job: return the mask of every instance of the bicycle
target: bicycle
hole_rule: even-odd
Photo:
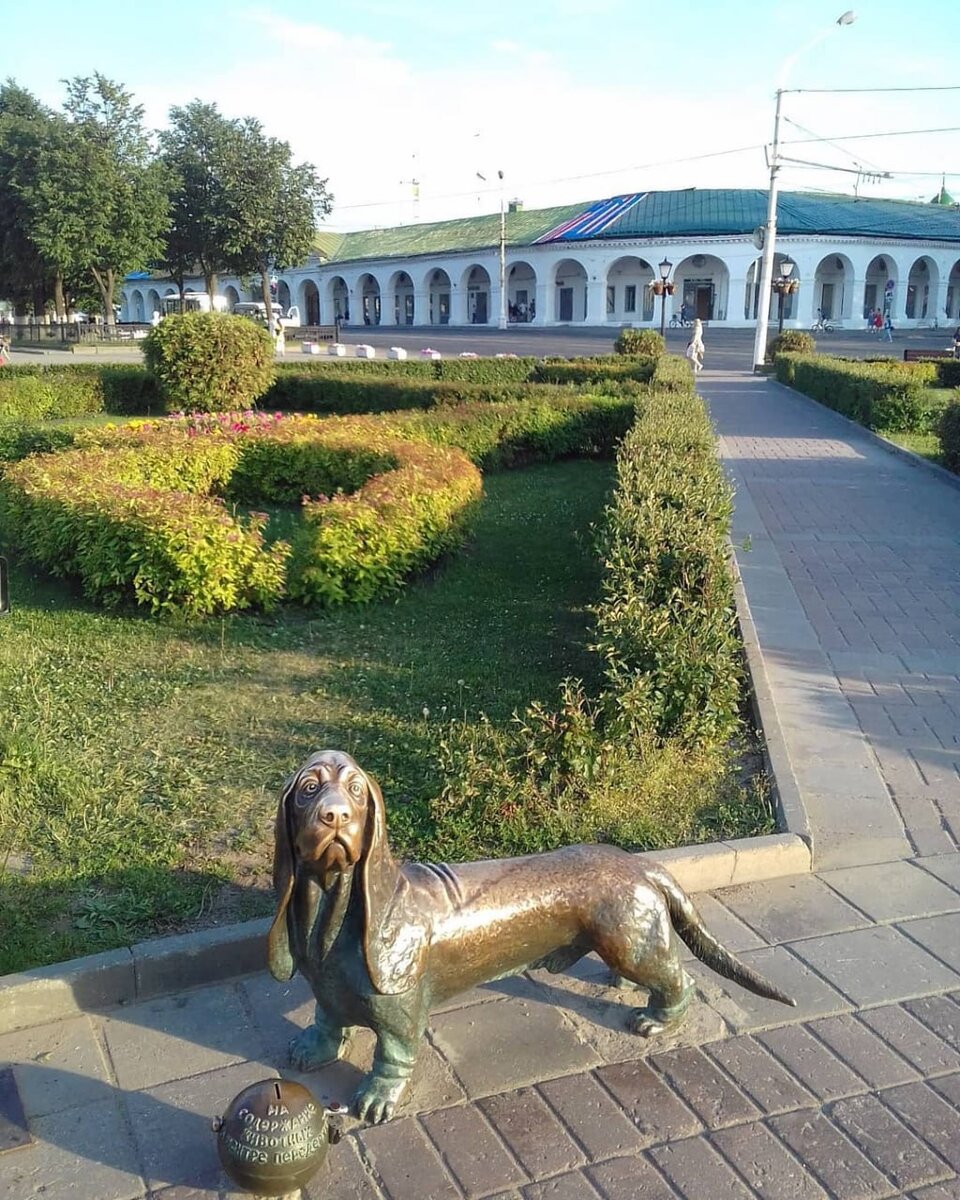
[[[810,326],[811,332],[819,332],[832,333],[835,327],[828,319],[820,317]]]
[[[673,313],[668,323],[670,329],[689,328],[693,326],[693,321],[689,319],[681,317],[678,313]]]

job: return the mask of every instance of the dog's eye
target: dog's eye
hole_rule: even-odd
[[[302,791],[306,794],[313,794],[319,789],[319,783],[315,780],[308,780],[302,786]]]
[[[352,795],[357,796],[362,795],[365,789],[363,781],[356,777],[349,785],[349,790]]]

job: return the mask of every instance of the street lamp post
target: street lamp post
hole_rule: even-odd
[[[500,222],[499,245],[499,278],[500,298],[498,327],[502,330],[508,329],[508,309],[506,289],[506,228],[503,181],[504,175],[503,170],[498,170],[498,176],[500,183]]]
[[[780,69],[776,97],[773,139],[770,154],[770,178],[766,224],[763,228],[762,256],[754,353],[754,371],[762,370],[765,363],[777,222],[777,204],[779,163],[779,132],[782,98],[786,90],[782,85],[790,68],[798,57],[827,37],[835,28],[849,26],[854,22],[856,14],[849,9],[826,29],[785,59]]]
[[[672,295],[675,290],[675,283],[668,281],[673,265],[669,260],[665,259],[658,264],[660,278],[654,281],[651,286],[653,293],[661,298],[661,314],[660,331],[661,337],[665,337],[666,318],[665,313],[667,295]]]
[[[785,297],[799,290],[799,281],[791,277],[795,266],[794,262],[788,258],[784,258],[780,265],[780,275],[772,283],[772,287],[778,296],[778,336],[783,330]]]

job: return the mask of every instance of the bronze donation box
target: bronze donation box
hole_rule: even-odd
[[[300,1189],[310,1180],[325,1159],[329,1144],[340,1139],[340,1129],[328,1125],[327,1114],[336,1110],[323,1109],[306,1087],[291,1080],[269,1079],[250,1086],[236,1096],[223,1116],[213,1122],[221,1164],[229,1178],[239,1187],[263,1197],[278,1197]]]

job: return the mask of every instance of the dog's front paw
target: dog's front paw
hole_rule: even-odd
[[[650,1014],[649,1010],[642,1008],[636,1008],[627,1016],[627,1028],[631,1032],[645,1038],[654,1037],[666,1031],[670,1026]]]
[[[341,1033],[332,1033],[315,1025],[310,1025],[290,1041],[288,1051],[289,1062],[294,1069],[304,1071],[315,1069],[339,1059],[346,1044],[346,1037]]]
[[[381,1123],[392,1119],[399,1101],[407,1085],[407,1079],[384,1079],[372,1074],[365,1081],[354,1097],[353,1104],[357,1117],[362,1120],[366,1120],[373,1124]]]

